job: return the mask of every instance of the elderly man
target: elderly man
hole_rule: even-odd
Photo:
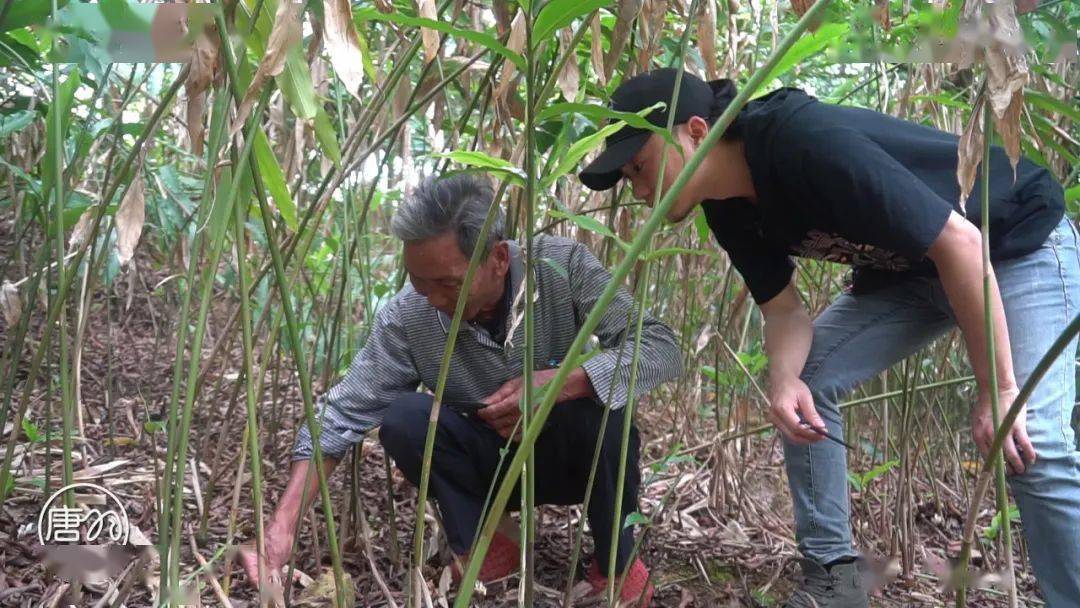
[[[462,175],[423,183],[397,210],[391,229],[404,243],[404,264],[411,281],[376,314],[370,336],[344,379],[320,399],[322,451],[329,471],[369,429],[380,426],[380,442],[412,484],[418,483],[433,396],[415,391],[418,385],[435,388],[454,308],[493,196],[490,186],[476,177]],[[500,449],[517,447],[512,438],[520,418],[524,336],[519,295],[526,269],[520,244],[504,238],[504,219],[500,211],[482,243],[483,257],[471,284],[445,390],[445,403],[437,425],[430,483],[453,552],[466,557],[481,522],[485,497],[500,471]],[[536,504],[582,504],[598,437],[602,444],[587,514],[596,548],[587,579],[598,594],[605,588],[613,526],[624,404],[681,373],[681,356],[671,330],[651,317],[644,320],[634,396],[628,395],[633,339],[619,352],[634,304],[627,292],[621,289],[595,331],[602,350],[572,372],[536,444]],[[564,238],[538,235],[534,240],[535,278],[535,385],[550,379],[611,276],[584,245]],[[305,482],[308,496],[316,495],[317,479],[307,474],[313,446],[306,425],[297,436],[290,480],[268,527],[266,563],[273,572],[288,561]],[[616,571],[624,578],[622,600],[647,606],[653,592],[640,558],[628,565],[633,543],[633,526],[619,525]],[[519,566],[519,547],[508,535],[496,534],[479,575],[484,582],[511,575]],[[621,512],[624,520],[637,506],[639,441],[636,427],[631,434]],[[250,551],[241,555],[248,574],[255,581],[256,560]],[[604,433],[599,434],[604,407],[611,410]]]

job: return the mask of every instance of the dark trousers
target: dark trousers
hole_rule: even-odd
[[[494,477],[498,474],[500,481],[517,448],[517,443],[511,443],[501,471],[497,471],[500,457],[499,452],[508,443],[483,421],[443,406],[438,420],[428,489],[438,503],[451,548],[459,555],[468,552],[482,519],[482,510]],[[534,447],[536,469],[535,486],[536,504],[574,505],[583,503],[603,410],[600,404],[587,399],[556,403]],[[379,433],[380,441],[408,480],[419,485],[425,439],[433,397],[423,393],[404,393],[387,410]],[[620,409],[609,414],[587,514],[601,572],[608,572],[624,411]],[[639,463],[639,436],[635,426],[630,434],[621,514],[623,519],[636,510],[640,480]],[[633,544],[633,528],[620,526],[616,566],[619,573],[625,569]],[[508,508],[520,504],[520,481],[508,503]]]

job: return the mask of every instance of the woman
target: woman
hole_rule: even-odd
[[[668,212],[668,220],[681,221],[699,205],[717,239],[745,281],[765,320],[765,348],[770,360],[770,418],[784,435],[786,467],[792,491],[803,578],[788,607],[867,607],[858,557],[852,546],[844,448],[822,435],[843,436],[837,403],[848,391],[958,325],[962,330],[979,392],[971,416],[974,441],[985,455],[992,440],[990,365],[985,328],[978,184],[973,192],[970,218],[958,204],[957,136],[868,110],[821,103],[798,89],[784,88],[749,103],[695,171]],[[1002,149],[994,147],[991,155],[990,190],[991,305],[996,349],[995,362],[1001,408],[1009,406],[1041,357],[1080,308],[1080,272],[1076,230],[1064,214],[1063,191],[1048,171],[1023,158],[1014,173]],[[1080,596],[1080,459],[1070,422],[1074,399],[1075,340],[1039,385],[1003,445],[1011,486],[1022,516],[1034,571],[1049,606],[1069,606]],[[736,92],[730,81],[706,82],[683,72],[673,110],[675,147],[650,131],[625,127],[608,138],[605,151],[578,176],[587,187],[602,191],[627,178],[636,197],[651,204],[663,196]],[[849,264],[854,268],[853,286],[812,322],[794,287],[792,255]],[[673,99],[678,71],[667,69],[642,74],[622,84],[613,95],[614,110],[636,112]],[[667,110],[656,110],[647,117],[652,124],[667,127]],[[662,180],[657,180],[664,155],[668,158]]]

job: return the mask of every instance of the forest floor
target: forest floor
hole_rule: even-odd
[[[645,536],[642,552],[657,588],[654,606],[779,606],[795,583],[798,564],[781,446],[773,433],[715,447],[707,442],[683,456],[652,467],[672,450],[672,407],[655,401],[642,404],[638,422],[643,441],[642,513],[655,520]],[[143,423],[158,416],[171,391],[175,305],[151,290],[166,276],[144,271],[138,276],[117,278],[111,302],[100,296],[93,303],[82,354],[82,399],[86,437],[76,442],[74,467],[77,480],[106,485],[120,497],[135,528],[156,539],[155,486],[165,447],[164,432],[149,434]],[[227,542],[230,518],[235,517],[237,543],[253,539],[254,523],[249,485],[244,485],[236,512],[231,509],[244,422],[242,390],[238,400],[233,392],[240,352],[216,359],[194,411],[185,506],[189,533],[183,540],[186,572],[196,570],[193,546],[211,566],[197,574],[202,605],[222,605],[209,583],[210,576],[228,586],[232,606],[257,606],[257,597],[237,568],[232,568],[232,584],[226,582],[228,558],[218,552]],[[872,599],[872,606],[951,606],[952,594],[941,590],[941,578],[957,551],[965,502],[961,482],[944,470],[940,479],[912,480],[908,531],[897,523],[897,498],[869,491],[852,496],[857,545],[888,568],[906,560],[910,566]],[[405,569],[412,536],[416,490],[394,469],[389,479],[381,446],[371,438],[364,443],[355,489],[369,530],[359,526],[356,511],[348,507],[350,467],[340,466],[331,480],[345,569],[357,587],[357,606],[379,606],[404,605]],[[61,477],[59,440],[31,439],[21,428],[16,448],[16,489],[0,511],[0,606],[66,606],[64,581],[46,572],[34,527],[42,504],[46,458],[50,458],[48,487],[55,489]],[[292,376],[283,372],[277,378],[268,373],[262,416],[266,511],[270,511],[287,478],[293,433],[302,415],[301,397]],[[546,506],[540,510],[536,564],[538,606],[559,606],[578,509]],[[300,535],[297,568],[317,580],[330,566],[319,505]],[[127,606],[148,606],[156,572],[143,562],[127,574],[133,585]],[[447,556],[444,542],[439,552],[428,560],[425,572],[436,606],[445,601]],[[476,606],[516,606],[517,577],[490,587]],[[36,427],[58,434],[59,414],[47,422],[44,391],[33,392],[29,408]],[[319,583],[304,589],[297,582],[291,596],[305,606],[330,605],[319,597]],[[1023,567],[1018,578],[1022,605],[1038,605],[1029,568]],[[1000,591],[974,591],[969,606],[1006,605]],[[223,306],[213,318],[203,357],[208,358],[226,317]],[[108,585],[89,583],[78,606],[94,606]],[[19,378],[24,378],[32,350],[24,349]],[[366,548],[387,588],[382,590],[371,568]],[[988,502],[980,524],[988,526],[993,506]],[[587,563],[592,548],[587,535],[581,561]],[[976,567],[997,562],[976,554]],[[14,429],[10,423],[2,432],[5,445]],[[0,322],[0,336],[12,333]],[[390,516],[389,487],[395,518]]]

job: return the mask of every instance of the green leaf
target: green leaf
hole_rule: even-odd
[[[24,128],[32,122],[36,116],[36,112],[31,110],[21,110],[7,115],[0,115],[0,138],[5,137]]]
[[[558,30],[566,26],[575,19],[612,4],[612,0],[551,0],[542,8],[533,25],[533,48],[537,47],[551,36]]]
[[[291,197],[282,169],[270,146],[265,132],[261,128],[256,131],[253,152],[260,175],[276,206],[287,226],[294,231],[298,230],[297,211],[295,203]]]
[[[706,377],[713,381],[713,382],[717,382],[718,376],[716,368],[712,366],[706,365],[702,365],[700,368],[701,373]]]
[[[1065,199],[1066,203],[1075,201],[1080,199],[1080,185],[1071,187],[1065,190]]]
[[[619,238],[605,225],[594,217],[583,215],[570,214],[562,211],[553,209],[548,212],[550,216],[560,219],[565,219],[584,229],[621,242]]]
[[[1026,90],[1024,94],[1026,100],[1032,104],[1046,111],[1056,113],[1061,115],[1067,117],[1075,123],[1080,124],[1080,108],[1044,94],[1040,92],[1030,90]]]
[[[509,161],[504,159],[494,157],[479,151],[452,151],[445,153],[435,153],[428,155],[434,158],[444,158],[463,165],[481,168],[494,172],[507,173],[518,178],[520,184],[526,176],[524,171]]]
[[[624,521],[623,527],[624,529],[632,526],[648,524],[650,520],[640,512],[636,511],[629,514]]]
[[[545,263],[553,269],[564,279],[568,280],[569,278],[567,270],[561,265],[553,259],[546,257],[540,257],[540,261]]]
[[[512,62],[519,71],[525,72],[527,68],[524,57],[520,54],[513,52],[494,37],[487,33],[458,28],[446,23],[404,14],[399,12],[387,13],[382,13],[372,7],[355,11],[354,16],[359,31],[363,31],[363,22],[368,20],[377,21],[385,21],[415,27],[424,27],[470,41],[480,45]]]
[[[628,123],[621,120],[607,125],[591,135],[580,139],[570,146],[559,161],[555,168],[541,179],[541,189],[548,189],[558,178],[572,170],[581,160],[590,151],[603,144],[605,138],[615,133]],[[662,104],[658,103],[635,113],[640,117],[645,116]]]
[[[163,430],[165,425],[163,421],[155,421],[149,420],[144,423],[143,428],[147,434],[153,434],[159,432]]]
[[[556,179],[572,170],[581,160],[587,154],[604,143],[605,138],[618,131],[626,124],[620,121],[608,125],[587,137],[580,139],[571,145],[553,170],[541,179],[541,188],[547,190]]]
[[[41,169],[40,177],[45,187],[44,197],[48,199],[53,182],[54,162],[54,153],[52,148],[56,139],[53,115],[53,111],[59,111],[61,119],[61,131],[59,135],[61,142],[65,142],[68,129],[72,120],[72,108],[74,100],[74,95],[81,82],[80,72],[77,66],[74,66],[65,81],[60,85],[59,98],[50,105],[46,118],[46,139],[47,152],[40,165]],[[63,148],[59,152],[63,155]]]
[[[23,431],[31,443],[39,443],[42,439],[42,434],[39,427],[28,418],[24,418],[22,421],[22,427]]]
[[[314,119],[314,127],[316,139],[320,144],[324,153],[331,159],[336,166],[340,166],[341,160],[341,153],[337,138],[337,133],[324,109],[319,107]]]
[[[847,474],[848,480],[856,492],[862,492],[864,487],[862,482],[860,476],[850,471]]]
[[[565,102],[549,106],[537,114],[536,121],[541,123],[554,117],[574,113],[591,118],[598,123],[603,120],[616,121],[621,121],[632,127],[648,130],[659,134],[670,143],[674,143],[671,133],[665,128],[650,123],[644,116],[654,110],[666,106],[663,102],[652,105],[643,112],[636,113],[616,111],[606,106],[596,104]]]
[[[787,52],[762,82],[767,83],[782,76],[807,59],[825,49],[836,40],[850,32],[850,25],[846,23],[830,23],[822,26],[815,32],[804,34]]]
[[[283,97],[297,117],[306,120],[315,119],[320,107],[313,85],[309,69],[303,54],[303,45],[295,45],[286,52],[285,64],[281,73],[275,76],[275,81],[280,89]],[[264,56],[272,24],[271,17],[275,12],[278,0],[265,0],[262,10],[255,21],[255,27],[251,34],[243,37],[249,49],[254,56],[260,58]],[[236,11],[237,32],[248,32],[251,26],[251,14],[258,0],[244,0],[241,4],[245,10]],[[244,88],[248,85],[249,79],[241,78]]]
[[[899,465],[900,461],[897,459],[893,459],[880,464],[876,466],[861,476],[861,482],[863,487],[867,487],[872,482],[879,477]]]
[[[13,0],[9,8],[7,16],[0,25],[0,33],[30,25],[40,25],[45,24],[51,14],[52,0]],[[57,8],[59,9],[67,5],[70,0],[57,0]],[[0,1],[0,7],[4,2]]]
[[[988,540],[996,540],[1000,532],[1002,525],[1002,514],[999,510],[994,516],[990,524],[982,535]],[[1020,514],[1017,506],[1010,504],[1008,510],[1009,522],[1020,522]]]
[[[650,261],[671,255],[683,254],[688,255],[701,255],[713,257],[719,256],[715,251],[678,247],[670,247],[655,250],[643,256],[642,259]]]

